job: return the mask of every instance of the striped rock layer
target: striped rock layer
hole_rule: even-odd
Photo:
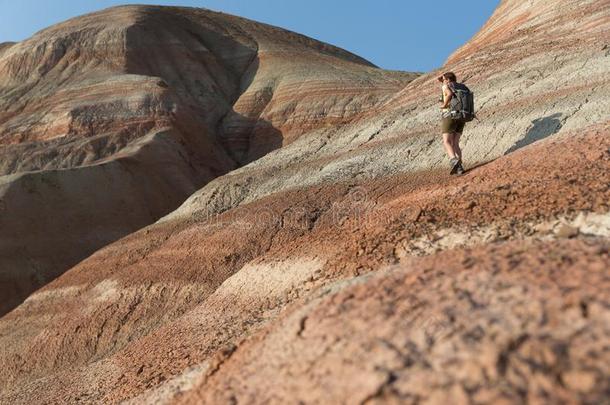
[[[609,337],[610,159],[609,80],[610,4],[601,0],[503,0],[490,20],[472,40],[450,56],[442,70],[454,70],[476,93],[480,122],[467,125],[462,146],[468,173],[461,177],[448,176],[438,133],[438,70],[406,83],[355,110],[345,100],[328,107],[327,125],[307,114],[305,106],[283,109],[295,86],[272,80],[273,96],[251,81],[221,121],[222,147],[234,162],[250,163],[206,183],[177,209],[154,224],[104,247],[35,293],[0,321],[0,398],[3,402],[260,403],[523,403],[601,403],[607,397],[610,356],[604,343]],[[269,124],[282,133],[282,145],[263,155],[256,150],[270,140]],[[301,99],[315,106],[313,93],[325,91],[314,82]],[[258,116],[248,136],[248,147],[240,134]],[[279,71],[261,68],[260,73],[267,78]],[[282,52],[271,52],[266,57],[281,59]]]
[[[181,204],[186,198],[210,180],[295,140],[305,131],[336,124],[392,95],[417,75],[379,70],[367,61],[340,49],[282,29],[207,10],[144,6],[123,6],[79,17],[41,31],[28,40],[0,47],[0,224],[3,230],[0,240],[0,313],[5,313],[32,292],[106,244],[157,220]]]

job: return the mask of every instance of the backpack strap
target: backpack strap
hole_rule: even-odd
[[[455,88],[455,84],[454,82],[450,82],[447,87],[451,90],[453,98],[455,98],[461,105],[461,101],[457,93],[460,91]]]

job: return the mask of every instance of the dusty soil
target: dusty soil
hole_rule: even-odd
[[[511,270],[510,280],[521,282],[507,303],[531,299],[530,289],[522,289],[529,269],[537,268],[532,277],[541,274],[535,287],[562,303],[566,298],[560,289],[545,291],[545,280],[557,278],[552,271],[574,280],[589,276],[602,278],[588,285],[572,281],[574,295],[594,298],[594,307],[603,302],[602,281],[607,275],[607,234],[562,234],[552,227],[539,226],[559,219],[566,222],[581,212],[596,212],[608,216],[610,197],[610,147],[607,124],[582,133],[546,140],[479,167],[458,178],[439,171],[360,184],[341,184],[279,194],[213,217],[152,226],[98,252],[2,319],[3,341],[15,354],[4,354],[6,389],[4,399],[36,399],[43,388],[45,400],[69,400],[84,395],[93,400],[118,401],[139,395],[170,398],[198,384],[211,396],[227,384],[232,389],[218,391],[256,402],[266,397],[243,387],[258,387],[255,374],[215,374],[226,356],[238,364],[249,361],[250,351],[240,348],[244,338],[261,339],[269,333],[283,333],[286,314],[312,310],[309,302],[342,279],[366,287],[394,273],[411,274],[409,268],[427,268],[433,275],[428,295],[442,297],[437,287],[462,283],[459,274],[474,273],[492,283],[477,293],[478,283],[472,284],[473,293],[489,296]],[[579,377],[576,359],[562,361],[560,370],[542,369],[547,391],[559,398],[600,398],[604,385],[585,383],[586,391],[556,381]],[[541,394],[516,382],[502,390],[503,375],[477,382],[485,395],[512,398]],[[431,382],[426,395],[440,395],[454,389],[474,395],[450,372]],[[439,236],[447,229],[473,235],[480,229],[492,229],[483,240],[459,241],[448,248]],[[481,305],[480,311],[505,323],[517,316],[512,311],[513,305]],[[583,378],[596,381],[606,373],[601,356],[594,356]],[[583,319],[582,328],[600,339],[608,333],[598,319]],[[425,293],[406,288],[388,296],[388,306],[403,307],[402,294],[423,294],[419,300],[429,299]],[[503,337],[489,337],[489,345],[499,354],[510,339],[524,339],[507,331]],[[466,296],[454,292],[434,305],[456,306]],[[347,315],[345,322],[355,322],[367,307],[364,302]],[[482,355],[475,346],[461,361],[477,363]],[[340,376],[351,367],[338,359],[332,375]],[[380,394],[393,396],[390,385],[379,382]],[[389,331],[397,327],[397,318],[382,319]],[[303,398],[315,401],[316,392],[303,387]],[[554,150],[572,150],[558,163]],[[290,390],[278,392],[274,400],[289,399]],[[85,382],[62,388],[61,382],[74,379]],[[421,364],[439,360],[426,351]],[[458,322],[455,339],[466,339]],[[384,381],[388,375],[382,373],[368,382]],[[552,338],[569,347],[572,343],[558,336]],[[352,389],[337,388],[337,399]],[[431,258],[413,261],[417,254],[428,254]],[[37,352],[37,362],[22,360]],[[368,279],[369,272],[380,272],[379,278]],[[277,356],[291,356],[288,347]],[[20,335],[8,332],[19,325]],[[388,265],[397,265],[399,270],[385,270]],[[408,389],[405,395],[424,395]],[[553,316],[561,317],[562,312],[554,309]],[[380,287],[371,285],[371,296]],[[577,237],[576,241],[562,241],[568,237]],[[481,247],[459,249],[459,245]],[[240,236],[236,229],[249,230]],[[301,363],[295,355],[295,368]],[[34,332],[42,326],[46,332]]]

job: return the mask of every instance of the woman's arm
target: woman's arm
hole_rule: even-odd
[[[449,88],[449,86],[443,85],[443,89],[444,101],[441,107],[441,109],[445,109],[449,107],[450,101],[453,95],[453,93]]]

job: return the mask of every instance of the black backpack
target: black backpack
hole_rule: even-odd
[[[461,83],[450,83],[449,87],[453,93],[453,97],[451,98],[450,105],[451,118],[465,122],[471,121],[475,118],[474,103],[474,93],[465,85]]]

